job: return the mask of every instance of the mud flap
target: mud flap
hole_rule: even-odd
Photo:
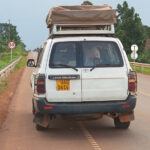
[[[120,122],[124,123],[125,122],[129,122],[133,120],[134,120],[134,112],[130,112],[132,113],[124,114],[120,114],[119,116]]]
[[[33,122],[41,126],[46,128],[47,127],[48,127],[50,119],[48,114],[42,114],[36,113],[34,116]]]

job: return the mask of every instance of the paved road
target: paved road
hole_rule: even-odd
[[[81,122],[71,121],[65,120],[58,118],[54,120],[52,126],[48,131],[44,131],[40,132],[35,130],[35,126],[32,122],[31,103],[32,94],[29,82],[31,71],[32,69],[26,68],[19,84],[16,92],[14,96],[10,107],[9,114],[3,126],[0,130],[0,150],[149,150],[150,148],[150,108],[150,76],[143,75],[139,74],[138,77],[139,86],[138,89],[138,101],[137,106],[135,111],[136,119],[131,124],[130,129],[126,130],[118,130],[114,129],[113,120],[105,117],[101,120]]]

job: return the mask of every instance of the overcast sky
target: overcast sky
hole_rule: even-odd
[[[48,32],[49,32],[46,26],[45,20],[48,12],[50,8],[54,6],[65,5],[79,5],[84,1],[82,0],[52,0],[54,1],[48,0],[12,0],[14,1],[8,0],[0,0],[0,23],[6,23],[10,19],[12,24],[17,26],[17,30],[19,33],[19,35],[27,47],[27,49],[33,49],[38,47],[46,40],[48,36]],[[150,26],[150,1],[148,0],[127,0],[129,7],[133,6],[134,7],[136,11],[140,16],[144,25],[146,25]],[[98,5],[108,4],[112,6],[114,8],[116,8],[118,3],[122,4],[124,0],[90,0],[93,4]]]

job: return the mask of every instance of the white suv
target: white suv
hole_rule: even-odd
[[[90,117],[91,119],[100,118],[104,115],[114,118],[115,128],[128,128],[131,120],[133,120],[134,116],[133,111],[136,104],[136,92],[137,80],[136,73],[132,71],[125,52],[121,43],[117,38],[108,37],[86,36],[77,36],[73,37],[68,37],[50,38],[44,43],[43,47],[39,53],[36,66],[34,59],[29,59],[26,66],[32,67],[36,67],[32,75],[32,88],[34,92],[33,97],[33,103],[34,121],[38,130],[43,129],[49,126],[51,119],[58,115],[73,116],[73,118],[81,116],[82,117]]]

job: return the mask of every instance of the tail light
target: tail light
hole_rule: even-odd
[[[128,88],[129,92],[134,93],[137,91],[137,75],[135,71],[130,71],[128,75]]]
[[[36,89],[37,94],[45,94],[45,75],[41,74],[40,73],[37,77],[37,78],[35,82],[35,87],[36,85],[35,91]]]

